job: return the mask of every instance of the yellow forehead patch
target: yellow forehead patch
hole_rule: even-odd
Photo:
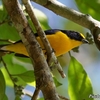
[[[84,39],[85,37],[81,32],[80,34]]]

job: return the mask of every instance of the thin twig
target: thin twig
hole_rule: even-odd
[[[85,27],[89,29],[93,28],[94,26],[94,24],[99,24],[100,26],[100,22],[94,19],[89,15],[88,14],[84,14],[80,12],[73,9],[69,8],[68,7],[57,0],[45,0],[45,2],[41,0],[32,0],[32,1],[37,3],[52,11],[56,14],[68,19],[72,21]]]
[[[64,100],[69,100],[69,99],[63,96],[59,95],[60,98]]]
[[[41,90],[36,88],[34,93],[31,99],[32,100],[37,100],[39,92],[41,92],[39,91]]]
[[[34,94],[32,92],[25,89],[23,90],[23,94],[28,96],[28,97],[32,98],[32,94]]]
[[[9,39],[0,39],[0,41],[5,42],[12,43],[16,42]]]
[[[4,24],[8,22],[8,20],[2,20],[4,21],[0,22],[0,25]]]
[[[40,24],[35,15],[34,12],[33,8],[29,0],[22,0],[26,8],[26,10],[30,17],[36,29],[38,34],[39,34],[41,41],[42,41],[47,53],[47,60],[50,67],[55,66],[58,70],[58,71],[62,77],[62,78],[66,77],[65,73],[64,73],[62,68],[59,62],[58,62],[56,57],[53,51],[51,46],[50,45],[50,44],[47,39],[44,32],[41,27]]]

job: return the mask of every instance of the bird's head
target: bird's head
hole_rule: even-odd
[[[73,48],[81,45],[82,44],[89,43],[88,40],[86,40],[85,36],[81,33],[73,31],[68,31],[70,30],[66,31],[68,30],[62,30],[63,34],[64,32],[70,40],[70,46],[72,50]]]

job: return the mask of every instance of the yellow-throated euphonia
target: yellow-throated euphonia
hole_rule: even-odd
[[[53,29],[48,30],[44,31],[46,35],[46,36],[50,43],[52,48],[53,48],[57,57],[64,54],[74,48],[78,46],[79,46],[84,43],[88,43],[88,42],[85,38],[83,34],[73,31],[67,30]],[[23,43],[21,42],[23,41],[17,41],[17,42],[10,44],[2,46],[1,46],[0,50],[6,52],[13,52],[19,54],[26,55],[24,56],[29,56]],[[44,50],[43,44],[42,43],[39,37],[38,36],[37,32],[35,35],[43,50]]]

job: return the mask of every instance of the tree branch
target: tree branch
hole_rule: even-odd
[[[44,32],[41,27],[39,22],[36,17],[34,13],[34,10],[29,0],[22,0],[24,5],[25,5],[27,13],[28,13],[36,29],[38,34],[40,37],[41,41],[42,41],[46,51],[47,55],[47,60],[50,67],[55,66],[58,70],[58,71],[64,79],[65,75],[66,76],[63,71],[61,65],[60,67],[60,63],[58,62],[56,57],[53,51],[51,46],[50,45],[49,41],[48,41]]]
[[[58,96],[63,100],[69,100],[69,99],[60,95]]]
[[[31,28],[30,27],[26,18],[22,11],[19,3],[18,0],[2,0],[6,9],[12,20],[15,26],[15,27],[19,33],[20,36],[27,50],[32,61],[33,62],[35,63],[34,70],[35,77],[36,79],[37,89],[41,89],[43,93],[45,100],[59,100],[58,94],[56,92],[55,85],[54,85],[52,77],[50,73],[50,70],[47,63],[41,48],[34,35]]]
[[[67,7],[63,4],[62,4],[56,0],[31,0],[43,6],[52,11],[58,15],[59,15],[72,21],[84,27],[89,29],[91,32],[94,38],[95,43],[99,50],[100,50],[100,22],[94,19],[89,15],[88,14],[84,14],[82,13]]]
[[[41,90],[36,88],[34,93],[33,94],[32,98],[30,99],[33,100],[37,100],[37,99],[40,91]]]

